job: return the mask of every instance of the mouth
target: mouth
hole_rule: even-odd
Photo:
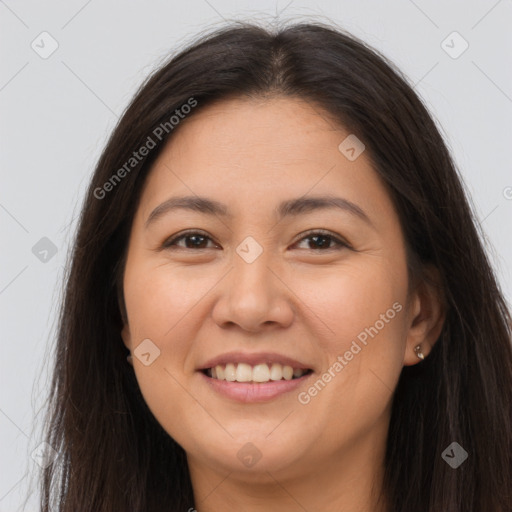
[[[271,382],[297,380],[313,372],[313,369],[305,368],[293,367],[289,365],[283,365],[279,363],[261,363],[253,365],[245,363],[229,363],[221,364],[200,370],[203,374],[212,379],[222,381],[252,384],[263,384]]]
[[[245,363],[229,363],[225,365],[219,365],[197,371],[208,386],[215,394],[236,402],[244,404],[267,402],[283,397],[289,396],[301,386],[305,386],[308,379],[312,378],[313,370],[304,368],[294,368],[288,365],[283,366],[277,363],[268,364],[263,363],[252,366]]]
[[[272,352],[251,353],[239,351],[234,351],[219,355],[203,363],[197,370],[203,381],[214,394],[235,402],[246,404],[271,401],[279,399],[289,399],[298,388],[307,385],[306,381],[312,378],[316,370],[307,363],[283,354]]]

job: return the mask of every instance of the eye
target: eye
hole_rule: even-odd
[[[310,249],[316,252],[322,251],[337,250],[344,248],[352,248],[349,244],[333,234],[327,231],[321,230],[312,230],[302,237],[296,245],[309,240],[311,241],[306,249]],[[195,230],[182,233],[167,240],[163,243],[162,248],[167,248],[176,247],[184,249],[207,249],[208,241],[212,241],[211,237],[204,232]],[[177,243],[184,240],[184,246]],[[318,247],[311,247],[311,242]]]
[[[200,231],[189,231],[180,234],[165,241],[162,247],[165,248],[169,248],[172,246],[176,246],[185,249],[206,249],[205,245],[205,241],[212,239],[205,233]],[[185,240],[185,247],[177,245],[177,241]],[[187,244],[187,240],[191,240],[191,244]]]
[[[305,249],[310,249],[316,252],[323,251],[335,250],[339,250],[343,248],[351,248],[349,244],[338,237],[327,231],[321,230],[314,230],[316,231],[311,231],[301,238],[298,243],[309,240],[318,247],[316,249],[311,247],[311,242],[308,245],[310,246]],[[330,245],[334,242],[334,247]]]

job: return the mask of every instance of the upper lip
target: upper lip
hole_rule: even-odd
[[[290,366],[295,369],[312,369],[308,364],[287,356],[281,354],[269,352],[248,353],[244,352],[231,352],[222,354],[208,360],[199,367],[198,370],[205,370],[220,365],[225,365],[229,363],[245,363],[252,366],[263,363],[277,363]]]

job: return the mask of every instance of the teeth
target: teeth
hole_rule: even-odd
[[[270,370],[270,379],[275,381],[276,380],[281,380],[283,376],[282,373],[282,369],[283,369],[282,365],[275,363],[273,363]]]
[[[224,371],[225,375],[225,380],[228,381],[235,381],[236,379],[236,369],[233,363],[228,363],[226,366]],[[216,370],[218,367],[217,365]]]
[[[283,366],[283,371],[282,369],[283,377],[286,380],[291,380],[293,377],[293,368],[289,366]]]
[[[241,363],[237,365],[236,374],[236,380],[239,382],[248,382],[252,380],[252,369],[250,365],[242,363]]]
[[[270,379],[270,371],[267,364],[258,364],[252,368],[252,380],[255,382],[268,382]]]
[[[215,367],[212,371],[215,370],[216,374],[215,378],[216,378],[220,380],[224,380],[225,378],[225,372],[223,367],[219,365]]]
[[[218,380],[224,380],[228,381],[266,383],[264,382],[283,380],[281,379],[290,380],[293,378],[299,378],[309,370],[294,368],[290,366],[277,363],[272,363],[270,366],[266,364],[258,364],[254,366],[244,363],[233,364],[232,362],[225,365],[217,365],[216,367],[209,369],[208,374],[211,377]]]

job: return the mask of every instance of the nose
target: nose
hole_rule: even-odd
[[[293,303],[294,294],[280,275],[278,269],[263,252],[258,258],[251,262],[245,260],[237,254],[234,255],[233,267],[218,286],[218,299],[215,304],[212,313],[213,320],[222,328],[232,328],[236,326],[245,331],[256,332],[288,327],[293,321],[295,310]]]

